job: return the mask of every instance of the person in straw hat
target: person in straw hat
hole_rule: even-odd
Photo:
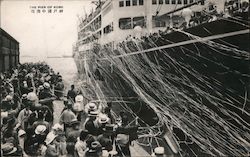
[[[1,145],[1,149],[3,157],[4,156],[15,156],[16,151],[17,153],[17,148],[15,147],[14,146],[12,143],[5,143]]]
[[[56,139],[55,141],[56,135],[52,134],[48,134],[49,136],[48,135],[45,141],[45,142],[47,146],[47,148],[45,153],[45,157],[57,157],[59,156],[59,152],[57,148],[56,147]]]
[[[104,131],[106,124],[111,124],[110,119],[106,114],[100,113],[97,119],[99,130],[99,134],[102,134]]]
[[[92,142],[90,147],[88,151],[86,152],[85,157],[102,157],[102,145],[97,141],[93,141],[95,142]]]
[[[154,157],[166,157],[165,152],[165,151],[164,147],[156,147],[154,150],[154,151],[151,156]]]
[[[115,133],[114,129],[114,125],[112,124],[107,124],[103,130],[105,131],[97,137],[97,141],[99,141],[102,146],[104,150],[111,151],[113,148],[113,141]]]
[[[81,118],[83,114],[84,109],[83,100],[84,99],[82,95],[77,95],[75,98],[75,102],[73,106],[73,109],[76,114],[78,121],[81,121]]]
[[[89,133],[95,136],[98,136],[99,134],[99,126],[97,120],[97,119],[99,112],[97,111],[91,111],[89,114],[89,116],[85,124],[84,123],[84,127],[87,131],[88,130]]]
[[[86,105],[84,111],[85,109],[85,113],[90,113],[92,111],[96,111],[97,109],[97,105],[95,103],[91,102],[87,104]]]

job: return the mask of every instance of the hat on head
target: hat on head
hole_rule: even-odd
[[[6,97],[6,101],[10,101],[14,98],[10,95],[7,95]]]
[[[80,124],[80,123],[76,118],[74,119],[70,122],[71,127],[73,125]]]
[[[92,117],[97,117],[99,113],[98,111],[90,111],[89,116]]]
[[[50,88],[50,84],[47,82],[46,81],[43,85],[45,89],[49,89]]]
[[[97,141],[93,141],[95,142],[92,142],[90,147],[89,152],[97,152],[102,150],[102,145]]]
[[[47,146],[49,144],[53,141],[54,141],[54,140],[57,136],[53,133],[52,132],[48,134],[44,142],[45,142]]]
[[[119,145],[124,146],[128,144],[129,140],[129,136],[125,134],[118,134],[116,140]]]
[[[18,132],[18,137],[20,137],[26,134],[27,133],[23,130],[21,128]]]
[[[8,117],[8,112],[1,112],[1,118],[4,118]]]
[[[102,153],[102,157],[109,157],[109,152],[107,150],[103,150]]]
[[[35,133],[38,135],[43,134],[45,132],[46,128],[46,126],[42,125],[38,125],[35,130]]]
[[[93,111],[97,109],[97,107],[95,103],[88,103],[86,106],[88,111]]]
[[[83,96],[82,95],[78,95],[75,97],[75,101],[78,102],[82,102],[83,100]]]
[[[80,106],[84,105],[78,102],[76,102],[75,104],[74,102],[73,109],[75,111],[80,112],[82,109],[82,107]]]
[[[114,126],[116,125],[112,124],[106,124],[104,129],[105,133],[114,133]]]
[[[38,88],[38,89],[43,90],[44,88],[44,86],[40,85]]]
[[[16,152],[17,150],[17,148],[13,146],[15,145],[12,143],[7,143],[9,142],[6,143],[1,145],[1,147],[3,155],[10,155]]]
[[[102,124],[108,123],[109,119],[107,115],[105,114],[101,114],[98,119],[98,121],[101,125]]]
[[[63,130],[63,126],[58,123],[54,124],[55,125],[51,128],[54,130]]]
[[[35,101],[39,99],[38,98],[36,94],[37,93],[31,92],[29,94],[28,92],[27,99],[31,101]]]
[[[154,150],[154,154],[157,155],[164,155],[165,152],[164,147],[156,147]]]
[[[22,97],[22,99],[27,99],[27,94],[23,94]]]

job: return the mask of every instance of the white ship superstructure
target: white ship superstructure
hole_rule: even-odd
[[[101,1],[93,12],[80,22],[78,28],[78,39],[75,51],[81,52],[90,50],[95,42],[101,45],[109,45],[113,47],[119,42],[124,40],[130,36],[139,36],[144,35],[162,30],[164,30],[168,27],[178,26],[184,22],[184,19],[182,15],[182,10],[169,15],[163,16],[166,12],[177,9],[181,7],[195,2],[195,0],[107,0],[105,1]],[[190,7],[193,14],[201,12],[205,5],[204,1],[196,5]]]

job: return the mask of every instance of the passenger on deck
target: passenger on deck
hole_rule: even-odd
[[[75,98],[77,94],[75,90],[75,86],[73,85],[71,85],[71,89],[68,91],[67,95],[67,99],[68,99],[75,102]]]

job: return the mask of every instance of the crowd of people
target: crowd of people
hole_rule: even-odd
[[[88,100],[72,85],[65,98],[63,96],[63,86],[62,77],[58,72],[57,74],[45,63],[31,63],[21,65],[11,71],[1,74],[1,156],[30,156],[53,157],[63,156],[80,157],[120,156],[131,156],[129,147],[132,141],[137,139],[137,135],[138,123],[137,119],[131,123],[126,113],[121,111],[117,119],[113,117],[112,110],[112,104],[108,103],[105,107],[97,103],[92,102]],[[55,99],[63,100],[64,108],[61,113],[56,113],[59,115],[59,121],[55,122],[53,114],[58,111],[54,111],[53,102]],[[164,153],[164,148],[156,148],[156,153]]]
[[[16,68],[0,74],[1,80],[0,94],[1,116],[1,156],[21,156],[25,154],[32,154],[33,148],[31,147],[36,147],[37,145],[33,137],[42,132],[38,129],[41,129],[41,123],[46,127],[46,131],[50,131],[50,127],[53,122],[53,100],[60,98],[63,94],[64,86],[62,81],[62,77],[59,73],[55,73],[47,64],[43,63],[28,63],[20,65]],[[34,138],[37,140],[41,140],[42,136],[39,135]],[[57,90],[57,93],[53,92]]]

